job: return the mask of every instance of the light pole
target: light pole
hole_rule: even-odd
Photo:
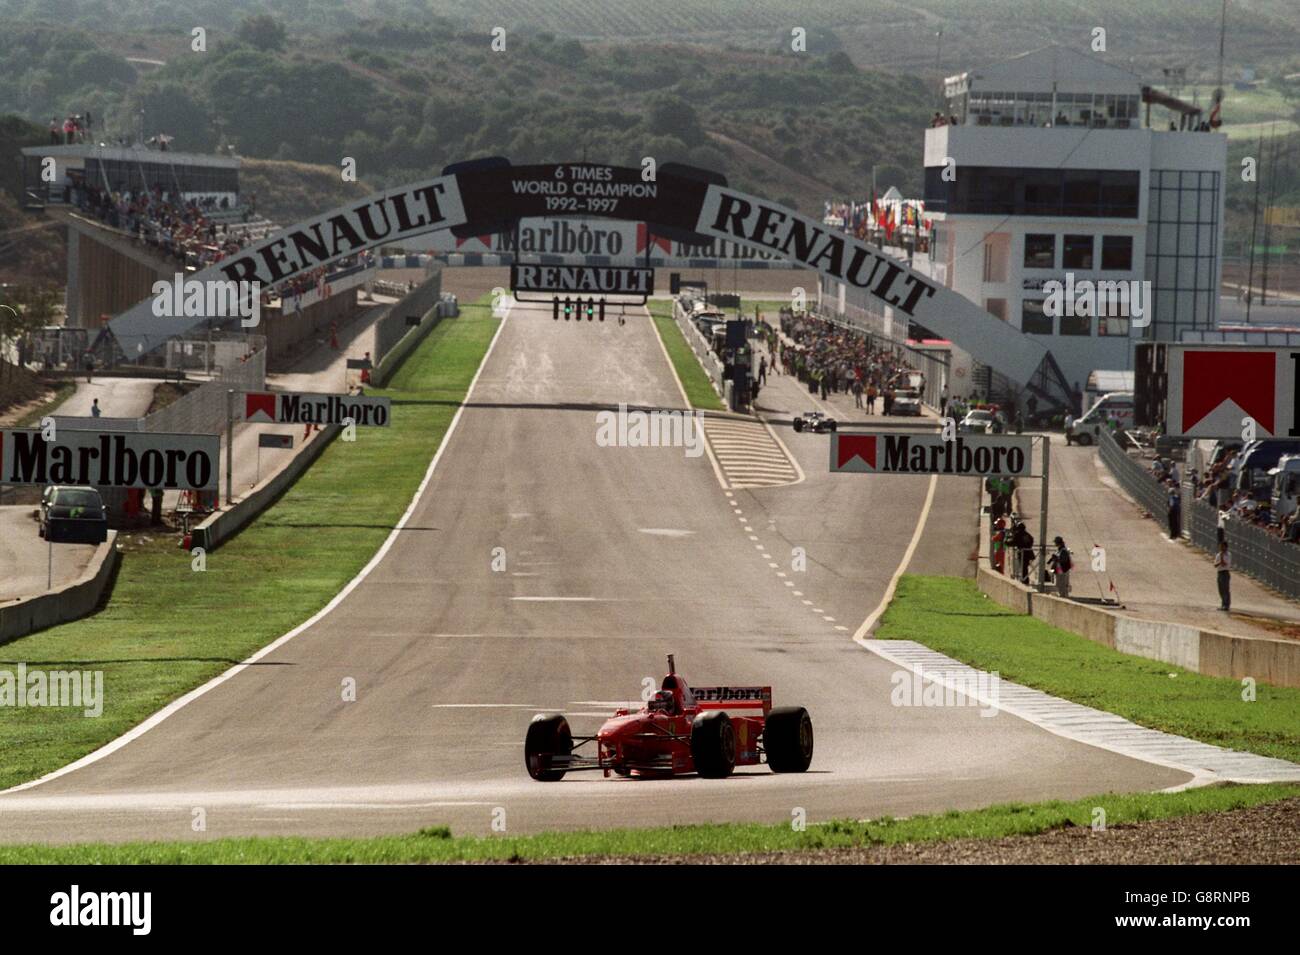
[[[938,101],[941,108],[945,104],[944,91],[944,79],[941,68],[941,46],[943,31],[941,27],[935,32],[936,40],[936,50],[935,71],[939,78],[939,96]]]

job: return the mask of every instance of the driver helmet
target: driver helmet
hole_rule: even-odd
[[[674,708],[675,701],[672,691],[664,689],[657,691],[651,703],[651,710],[661,710],[667,712],[671,712]]]

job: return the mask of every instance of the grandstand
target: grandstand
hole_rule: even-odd
[[[90,330],[100,360],[112,364],[127,360],[144,365],[163,361],[165,334],[128,348],[102,332],[108,320],[151,296],[154,282],[200,271],[279,230],[277,225],[256,212],[256,196],[241,193],[238,156],[198,154],[146,147],[73,143],[35,146],[22,149],[23,179],[28,209],[38,209],[68,228],[66,325]],[[346,260],[273,289],[263,289],[262,316],[270,363],[293,351],[299,342],[334,323],[348,320],[356,308],[356,289],[370,277],[374,262],[367,255]],[[238,325],[213,319],[211,330],[239,331]],[[54,176],[46,173],[52,159]]]

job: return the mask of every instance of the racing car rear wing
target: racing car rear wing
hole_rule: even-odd
[[[712,686],[708,687],[690,687],[696,705],[701,709],[708,710],[737,709],[762,709],[765,716],[770,710],[772,695],[770,686],[763,687],[753,686],[738,687],[728,686]]]

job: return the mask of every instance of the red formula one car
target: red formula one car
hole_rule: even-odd
[[[664,778],[693,773],[706,778],[725,778],[738,766],[767,764],[774,773],[807,771],[813,755],[813,728],[808,712],[802,707],[771,707],[771,687],[718,686],[690,688],[675,671],[674,656],[669,654],[667,674],[655,696],[641,710],[618,709],[594,737],[573,737],[566,718],[560,714],[537,714],[529,725],[525,742],[526,769],[533,779],[546,782],[560,781],[568,771],[601,770],[606,775]],[[574,752],[594,742],[595,754]],[[728,715],[735,710],[750,712],[745,715]]]

